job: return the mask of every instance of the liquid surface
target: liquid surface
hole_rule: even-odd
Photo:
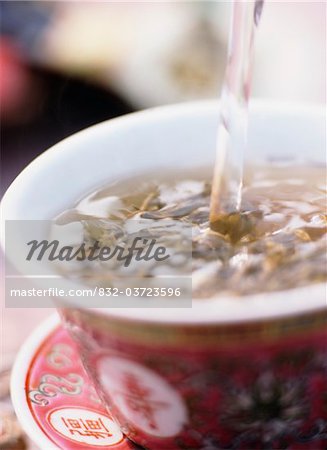
[[[98,225],[87,231],[86,239],[98,239],[114,220],[123,226],[127,219],[141,219],[162,224],[162,233],[166,234],[165,225],[169,219],[189,224],[192,230],[192,268],[193,298],[206,298],[227,293],[243,295],[287,289],[325,281],[327,277],[326,244],[326,196],[325,171],[322,167],[273,166],[267,167],[250,167],[245,172],[243,196],[240,212],[224,215],[216,220],[213,230],[209,225],[210,194],[211,190],[209,171],[186,174],[182,180],[167,174],[155,182],[145,177],[114,184],[93,193],[84,199],[74,208],[63,213],[58,220],[60,224],[93,218]],[[152,275],[150,267],[144,276]]]

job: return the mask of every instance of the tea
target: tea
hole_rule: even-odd
[[[190,225],[192,232],[192,277],[194,298],[205,298],[227,294],[243,295],[294,288],[300,286],[325,281],[327,277],[326,242],[326,196],[325,173],[322,167],[293,166],[273,164],[266,166],[252,166],[245,169],[243,197],[239,213],[225,214],[218,218],[210,229],[209,218],[211,185],[208,181],[210,177],[210,171],[202,170],[179,177],[170,173],[154,180],[145,176],[114,184],[94,192],[60,216],[59,222],[84,221],[93,218],[96,225],[85,229],[85,239],[103,239],[104,230],[108,240],[107,229],[118,224],[123,227],[129,220],[140,219],[161,225],[162,234],[170,233],[165,224],[172,220]],[[155,276],[152,265],[142,275]],[[113,232],[109,239],[116,239]]]

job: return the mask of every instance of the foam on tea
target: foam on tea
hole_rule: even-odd
[[[210,194],[210,171],[201,171],[185,174],[183,178],[167,174],[153,180],[146,176],[115,184],[97,191],[85,198],[74,208],[62,214],[59,218],[60,223],[93,219],[97,225],[85,228],[84,240],[97,240],[105,235],[112,224],[118,222],[123,227],[128,221],[142,219],[151,224],[160,224],[163,235],[169,232],[165,225],[172,220],[188,224],[192,230],[192,268],[193,298],[207,298],[228,293],[243,295],[287,289],[327,280],[326,241],[326,190],[324,169],[320,167],[311,167],[270,165],[258,167],[254,166],[246,169],[245,174],[242,203],[239,213],[226,214],[210,229],[209,222]],[[150,266],[142,275],[155,276]]]

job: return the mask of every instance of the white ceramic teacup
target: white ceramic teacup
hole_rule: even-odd
[[[303,449],[313,441],[317,448],[323,448],[322,423],[326,423],[327,412],[318,399],[326,389],[326,314],[325,285],[317,284],[308,287],[246,297],[214,300],[194,301],[192,309],[82,309],[77,299],[69,299],[70,307],[61,309],[62,317],[80,346],[84,363],[108,406],[124,432],[134,441],[151,449],[200,448],[210,444],[214,448],[253,448],[258,445],[301,444]],[[197,102],[158,108],[112,120],[87,129],[61,142],[36,159],[21,173],[8,190],[2,202],[3,220],[44,220],[51,219],[94,189],[113,180],[150,172],[211,166],[214,162],[218,107],[215,102]],[[248,161],[297,159],[315,163],[324,161],[326,142],[324,109],[313,107],[254,102],[251,110]]]

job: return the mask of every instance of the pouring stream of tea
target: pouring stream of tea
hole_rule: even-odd
[[[222,216],[239,211],[241,203],[244,153],[247,140],[248,118],[248,105],[253,64],[254,40],[256,29],[262,12],[263,0],[242,0],[234,1],[229,41],[228,60],[224,84],[221,96],[221,108],[216,151],[217,151],[212,187],[210,210],[210,223],[213,230],[215,222]]]

